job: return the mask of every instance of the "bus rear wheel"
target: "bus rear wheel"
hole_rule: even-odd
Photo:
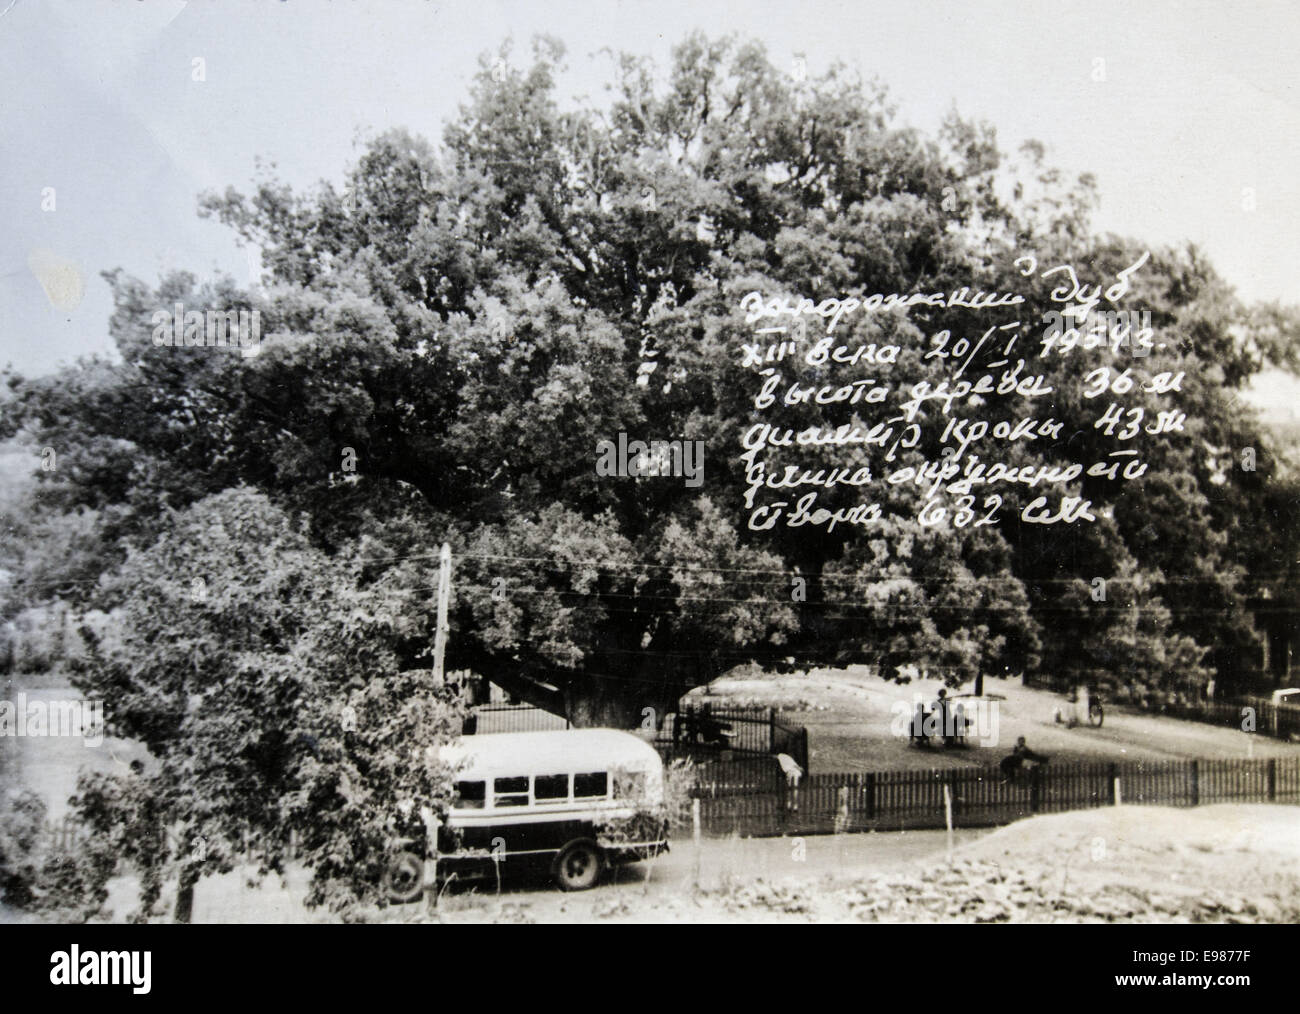
[[[594,843],[586,841],[577,841],[569,844],[561,851],[555,863],[554,872],[555,879],[562,890],[571,891],[585,890],[595,886],[601,874],[602,862],[600,851]]]

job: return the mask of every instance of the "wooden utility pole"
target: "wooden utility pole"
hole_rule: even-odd
[[[451,552],[449,543],[444,542],[441,548],[438,591],[436,629],[434,647],[433,680],[435,685],[440,686],[444,683],[444,659],[448,632],[447,617],[449,607],[451,564]]]
[[[441,687],[445,683],[444,666],[445,652],[448,634],[448,618],[451,570],[451,552],[449,543],[444,542],[441,548],[439,573],[433,667],[433,684]],[[430,807],[424,806],[419,810],[425,829],[425,857],[422,876],[426,910],[432,913],[437,913],[439,887],[437,869],[439,854],[438,844],[439,819]]]

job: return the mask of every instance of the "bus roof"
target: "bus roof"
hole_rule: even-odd
[[[580,729],[571,730],[493,734],[465,737],[440,749],[442,760],[455,765],[464,762],[459,776],[498,776],[596,771],[624,768],[637,770],[662,765],[659,756],[653,746],[634,734],[614,729]]]

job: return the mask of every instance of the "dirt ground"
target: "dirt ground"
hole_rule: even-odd
[[[1032,818],[969,840],[947,855],[934,832],[925,844],[940,850],[908,862],[814,875],[754,875],[752,870],[694,890],[688,882],[671,898],[633,883],[584,896],[537,892],[445,901],[438,922],[785,922],[986,923],[1009,922],[1078,923],[1292,923],[1300,919],[1300,807],[1224,804],[1198,809],[1119,807]],[[384,921],[430,921],[428,914],[393,910]],[[794,839],[778,839],[787,852]]]
[[[421,903],[355,913],[354,918],[384,923],[720,923],[811,922],[1292,923],[1300,921],[1300,807],[1221,804],[1195,809],[1124,806],[1031,818],[992,832],[959,832],[949,853],[943,831],[746,840],[705,840],[698,853],[689,841],[656,863],[625,867],[596,890],[567,895],[541,883],[447,891],[434,915]],[[308,872],[293,868],[284,880],[272,876],[255,885],[237,874],[201,880],[195,898],[195,922],[335,922],[340,917],[303,907]],[[134,906],[135,882],[125,876],[112,882],[110,921],[121,920]],[[20,917],[0,909],[0,922]]]
[[[565,895],[544,881],[482,885],[445,890],[435,914],[422,903],[352,913],[360,921],[392,923],[717,923],[808,922],[1292,923],[1300,921],[1300,807],[1226,804],[1192,809],[1124,806],[1029,818],[995,831],[958,831],[950,852],[944,831],[759,839],[704,839],[699,848],[685,840],[661,860],[619,868],[596,890]],[[256,883],[238,874],[203,879],[195,892],[195,922],[335,923],[340,916],[303,907],[309,872],[293,867],[284,879],[273,876]],[[112,882],[108,921],[119,921],[135,907],[135,881],[124,876]]]
[[[798,839],[767,839],[768,863],[760,868],[742,848],[720,876],[716,869],[695,888],[689,863],[668,875],[643,881],[633,878],[581,895],[542,890],[445,897],[435,918],[416,905],[372,914],[381,922],[515,923],[816,923],[837,922],[930,923],[1291,923],[1300,918],[1300,808],[1283,806],[1209,806],[1199,810],[1123,806],[1033,818],[990,833],[966,832],[951,854],[944,849],[943,832],[843,836],[839,839],[806,839],[802,844],[823,850],[818,863],[810,849],[800,861]],[[829,861],[838,842],[880,840],[857,855],[865,862],[855,870]],[[890,840],[908,839],[915,852],[909,859],[893,851]]]
[[[985,696],[996,697],[996,725],[989,714],[989,737],[969,739],[965,748],[936,749],[911,747],[906,736],[896,735],[898,707],[914,709],[917,694],[928,708],[942,685],[939,681],[916,680],[904,685],[886,682],[861,667],[818,669],[799,674],[724,677],[692,694],[694,700],[781,708],[790,722],[808,726],[811,773],[983,766],[994,764],[1024,735],[1030,747],[1062,762],[1093,760],[1165,760],[1195,757],[1207,758],[1284,757],[1300,755],[1300,745],[1228,728],[1146,714],[1130,714],[1108,707],[1102,729],[1080,726],[1071,729],[1054,721],[1054,712],[1067,703],[1062,695],[1021,685],[1020,680],[985,679]],[[970,692],[969,685],[949,693]]]

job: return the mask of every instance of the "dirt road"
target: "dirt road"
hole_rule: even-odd
[[[540,921],[585,921],[634,907],[641,917],[673,910],[672,903],[692,894],[697,878],[702,891],[726,891],[751,880],[777,881],[786,879],[839,880],[876,873],[893,873],[922,866],[930,859],[942,864],[947,848],[945,831],[749,839],[703,839],[698,849],[689,838],[655,861],[615,868],[600,886],[588,892],[564,894],[545,881],[504,881],[499,896],[494,882],[450,887],[440,901],[445,921],[511,920],[516,913]],[[308,878],[307,871],[291,868],[286,882],[270,876],[258,887],[249,887],[244,876],[233,874],[203,879],[196,890],[194,916],[196,922],[296,922],[334,921],[327,913],[311,912],[302,905]],[[118,919],[132,908],[134,884],[123,878],[114,884],[110,905],[119,909]],[[373,915],[384,921],[422,917],[423,905],[399,906]],[[976,841],[989,831],[958,831],[953,838],[957,847]]]

